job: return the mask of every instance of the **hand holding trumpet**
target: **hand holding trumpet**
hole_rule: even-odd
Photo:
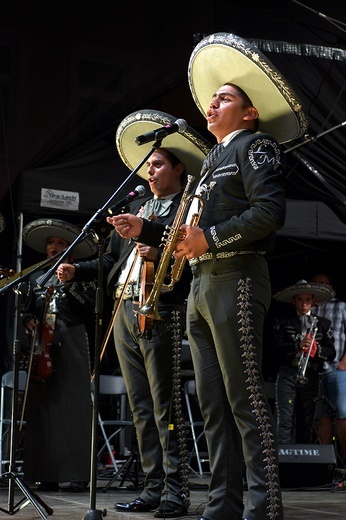
[[[180,228],[179,237],[175,245],[175,249],[173,254],[176,259],[179,259],[185,256],[188,259],[197,257],[208,251],[209,247],[204,234],[203,230],[195,226],[183,224]],[[143,223],[141,218],[131,214],[122,214],[117,216],[107,217],[107,223],[112,224],[122,238],[135,238],[139,236],[142,230]]]
[[[309,357],[313,358],[314,357],[317,350],[317,344],[313,334],[309,333],[307,333],[304,338],[300,341],[300,343],[299,347],[302,352],[306,354],[309,353]]]

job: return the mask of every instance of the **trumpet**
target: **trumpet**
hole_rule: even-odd
[[[192,215],[189,225],[193,226],[197,226],[204,208],[204,201],[198,194],[189,194],[190,188],[194,180],[194,176],[188,175],[187,179],[187,183],[182,196],[175,218],[171,227],[167,226],[164,235],[164,245],[162,254],[159,262],[151,291],[147,300],[143,306],[139,308],[138,312],[143,315],[157,320],[161,319],[158,310],[158,305],[160,294],[171,291],[180,278],[186,261],[186,256],[175,260],[171,268],[170,277],[170,281],[167,285],[164,282],[171,260],[176,243],[179,239],[181,233],[180,228],[186,219],[190,204],[194,198],[198,199],[200,203],[199,212]]]
[[[311,343],[308,350],[306,352],[302,351],[297,365],[298,369],[298,373],[296,377],[297,382],[301,384],[307,384],[308,380],[305,374],[308,365],[309,359],[313,346],[316,335],[318,329],[317,324],[317,318],[318,317],[314,316],[308,334],[310,336],[312,332]]]

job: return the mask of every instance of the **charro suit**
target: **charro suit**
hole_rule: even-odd
[[[181,324],[180,336],[185,329],[185,301],[190,287],[191,273],[188,265],[179,281],[172,291],[161,295],[158,309],[163,321],[155,321],[151,339],[140,337],[137,318],[138,303],[135,298],[128,297],[122,303],[114,325],[114,340],[121,371],[124,379],[136,429],[138,444],[142,467],[145,474],[144,489],[139,497],[154,508],[158,506],[163,496],[173,503],[183,504],[184,498],[181,492],[182,481],[180,472],[181,468],[177,438],[177,428],[169,428],[169,424],[175,424],[175,418],[171,415],[172,403],[173,345],[172,336],[174,332],[172,327],[174,311],[179,311],[179,319]],[[104,272],[107,279],[107,291],[113,297],[124,263],[136,245],[133,241],[124,239],[114,232],[111,237],[108,249],[104,257]],[[76,271],[76,278],[88,279],[96,277],[97,261],[78,263]],[[158,217],[159,222],[164,226],[172,224],[181,197],[181,193],[172,198],[172,203],[166,216]],[[146,207],[145,201],[136,201],[130,208],[131,213],[136,214]]]
[[[202,181],[198,191],[204,199],[205,207],[199,225],[203,230],[209,246],[207,253],[191,261],[193,280],[188,300],[187,327],[195,371],[198,397],[205,424],[211,471],[209,499],[202,516],[210,520],[240,520],[244,517],[250,520],[281,519],[282,514],[274,424],[263,390],[264,385],[261,370],[263,322],[271,300],[270,282],[264,253],[272,249],[275,231],[284,224],[285,212],[283,156],[279,145],[270,135],[254,133],[246,130],[232,138]],[[158,225],[145,222],[140,239],[144,242],[158,239],[161,232]],[[243,501],[242,454],[245,460],[249,495],[244,508]]]
[[[317,351],[313,358],[310,358],[306,371],[306,383],[300,384],[297,380],[298,370],[297,366],[300,356],[299,344],[302,337],[302,326],[299,318],[294,309],[294,313],[286,318],[275,320],[273,336],[273,358],[279,368],[276,384],[276,399],[278,442],[282,444],[299,443],[309,443],[313,441],[312,434],[315,406],[314,400],[318,394],[319,373],[323,371],[323,362],[333,360],[335,356],[335,351],[331,325],[331,320],[319,317],[316,325],[317,329],[316,333]]]

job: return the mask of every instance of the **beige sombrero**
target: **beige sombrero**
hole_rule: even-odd
[[[214,93],[225,83],[234,83],[244,90],[249,97],[259,113],[259,130],[273,135],[281,144],[296,139],[304,133],[308,126],[308,119],[296,94],[274,65],[255,47],[245,40],[235,35],[227,33],[215,33],[201,40],[194,49],[191,55],[188,68],[188,79],[193,98],[199,110],[205,116]]]
[[[52,236],[57,236],[63,238],[70,244],[83,232],[78,227],[74,225],[61,220],[53,219],[43,218],[31,222],[24,227],[22,235],[24,243],[36,251],[46,254],[46,243],[48,238]],[[76,245],[73,249],[72,256],[76,259],[86,258],[96,253],[97,249],[97,245],[92,238],[89,237]]]
[[[312,294],[314,297],[316,302],[321,303],[329,300],[335,296],[335,291],[331,288],[324,284],[316,283],[312,282],[308,282],[304,280],[300,280],[295,284],[289,286],[273,295],[273,298],[281,302],[288,303],[292,302],[293,297],[299,294]]]
[[[118,152],[125,165],[132,170],[136,168],[153,146],[153,142],[140,145],[136,144],[136,137],[157,129],[166,125],[170,125],[176,122],[177,118],[169,114],[160,111],[148,109],[143,109],[132,113],[123,119],[118,128],[116,134],[116,144]],[[212,147],[208,141],[192,128],[186,125],[186,129],[169,135],[162,140],[161,147],[167,149],[173,153],[185,164],[187,174],[197,177],[200,173],[201,167],[206,155]],[[138,170],[137,174],[147,180],[146,166],[144,165]]]

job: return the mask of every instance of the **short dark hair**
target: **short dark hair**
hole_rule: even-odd
[[[179,164],[183,164],[184,168],[184,170],[182,174],[181,175],[181,183],[183,187],[186,183],[187,177],[186,167],[184,163],[172,152],[169,150],[165,148],[160,148],[156,151],[159,151],[163,152],[166,157],[173,167],[177,166]]]
[[[243,102],[243,106],[244,108],[249,107],[253,107],[255,108],[251,100],[244,90],[242,89],[237,85],[233,83],[229,82],[228,82],[224,84],[232,87],[237,91],[238,95],[242,98]],[[259,126],[259,123],[258,118],[254,121],[255,127],[255,131],[257,131]]]
[[[233,83],[229,82],[228,82],[224,84],[230,86],[231,86],[236,90],[239,95],[243,100],[243,106],[246,107],[250,106],[254,106],[251,100],[244,90],[242,89],[237,85]]]

